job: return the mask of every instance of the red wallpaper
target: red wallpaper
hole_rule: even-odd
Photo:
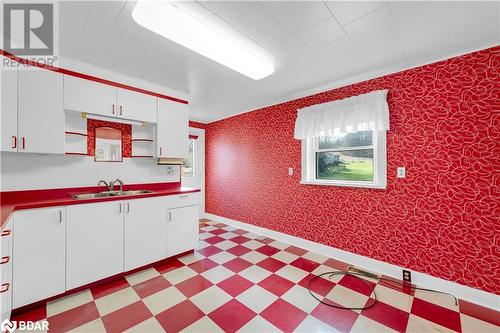
[[[206,126],[206,206],[207,212],[286,233],[488,291],[500,294],[500,176],[500,134],[500,46],[440,62],[363,82],[221,120]],[[388,133],[388,189],[382,190],[300,185],[300,142],[292,138],[297,108],[370,92],[378,89],[388,89],[391,129]],[[395,179],[397,166],[406,166],[407,179]],[[288,176],[288,167],[294,167],[295,176]]]
[[[95,127],[108,127],[118,129],[122,131],[122,158],[130,158],[132,151],[131,143],[132,135],[132,125],[114,122],[99,120],[91,119],[87,119],[87,148],[89,156],[94,156],[95,150]]]

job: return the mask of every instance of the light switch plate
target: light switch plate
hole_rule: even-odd
[[[397,170],[397,177],[400,178],[405,178],[406,176],[406,171],[404,166],[402,167],[398,167]]]
[[[294,172],[293,168],[290,167],[288,170],[289,177],[290,176],[292,176]]]

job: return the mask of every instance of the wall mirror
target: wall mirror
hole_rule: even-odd
[[[122,161],[122,132],[121,130],[109,127],[96,127],[95,130],[95,161],[104,162],[113,162]]]

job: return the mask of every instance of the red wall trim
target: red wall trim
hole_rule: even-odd
[[[0,48],[0,54],[6,57],[19,63],[35,67],[43,68],[49,70],[63,74],[72,76],[104,84],[137,92],[180,103],[184,104],[188,104],[188,101],[162,94],[139,88],[105,79],[90,75],[81,73],[66,69],[52,66],[39,64],[33,61],[28,59],[24,59],[10,53]]]

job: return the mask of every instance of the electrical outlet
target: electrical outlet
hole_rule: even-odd
[[[404,270],[402,270],[403,274],[403,281],[406,282],[410,282],[411,284],[411,271],[407,270],[402,269]]]
[[[294,172],[294,170],[291,166],[288,170],[289,177],[290,176],[292,176]]]
[[[404,166],[400,167],[398,167],[397,170],[397,177],[400,178],[405,178],[406,176],[406,171]]]

